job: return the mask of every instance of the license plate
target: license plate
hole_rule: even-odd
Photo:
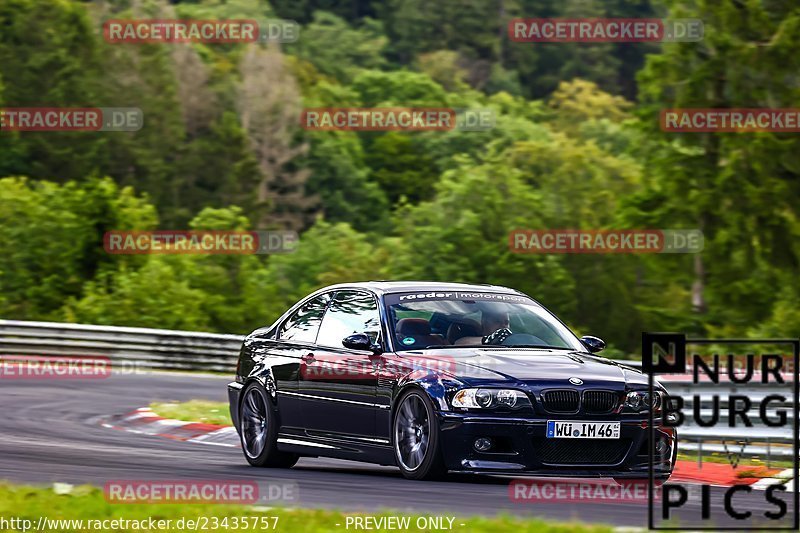
[[[591,438],[620,439],[620,422],[595,422],[573,421],[556,421],[550,420],[547,424],[547,438]]]

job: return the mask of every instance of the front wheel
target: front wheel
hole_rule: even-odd
[[[396,462],[405,478],[418,480],[429,480],[443,477],[446,473],[440,446],[439,424],[431,401],[423,391],[411,390],[403,395],[398,402],[394,417],[393,426],[394,447]]]
[[[261,467],[279,467],[288,468],[294,465],[298,459],[298,455],[277,451],[277,437],[278,427],[276,413],[272,407],[272,403],[262,385],[256,382],[252,382],[243,390],[240,405],[240,433],[242,448],[246,459],[251,465]]]

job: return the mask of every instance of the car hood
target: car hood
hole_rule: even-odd
[[[648,386],[647,376],[640,371],[601,357],[585,353],[561,350],[518,348],[465,348],[463,349],[437,349],[403,352],[402,356],[429,362],[435,368],[469,384],[486,384],[492,382],[514,382],[560,384],[569,385],[569,378],[578,378],[586,385],[619,385],[613,388],[622,388],[626,385],[634,385]]]

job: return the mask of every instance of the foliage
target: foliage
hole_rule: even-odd
[[[316,11],[313,16],[313,20],[303,29],[302,38],[295,44],[288,47],[288,51],[296,54],[299,58],[307,60],[315,66],[319,72],[345,82],[357,71],[364,68],[368,69],[379,68],[386,63],[382,53],[387,41],[379,22],[369,19],[362,20],[358,29],[351,28],[346,20],[326,11]]]
[[[55,523],[47,528],[68,532],[85,531],[91,519],[93,525],[113,522],[117,518],[115,530],[123,533],[147,530],[149,520],[154,520],[157,526],[162,519],[163,531],[182,531],[190,524],[207,524],[216,529],[225,529],[236,524],[236,529],[273,529],[293,531],[324,532],[332,531],[335,523],[344,523],[346,515],[338,511],[282,508],[250,505],[166,502],[140,503],[133,505],[120,505],[107,502],[102,489],[84,485],[55,484],[53,489],[3,483],[0,487],[0,515],[17,517],[23,526],[28,519],[34,526],[41,517],[65,522]],[[477,533],[491,532],[548,533],[607,533],[613,530],[609,527],[571,522],[551,522],[528,518],[522,519],[502,515],[488,518],[477,517],[463,518],[464,528]],[[373,513],[376,521],[389,514]],[[389,532],[397,529],[375,528],[374,531]],[[411,514],[410,523],[415,523],[415,516]]]
[[[84,284],[112,261],[103,250],[103,234],[112,229],[148,229],[156,225],[155,209],[144,199],[136,196],[131,188],[120,189],[111,179],[89,179],[82,183],[68,182],[62,186],[46,181],[33,181],[22,178],[3,178],[0,182],[0,292],[3,296],[2,315],[9,317],[51,319],[58,316],[58,310],[66,298],[80,294]]]
[[[495,3],[411,0],[326,2],[234,0],[146,1],[6,0],[0,7],[0,103],[7,107],[140,107],[146,124],[139,132],[0,132],[0,316],[19,319],[62,320],[242,333],[273,322],[293,301],[328,283],[387,278],[412,278],[504,284],[530,293],[580,331],[603,336],[618,353],[637,351],[642,330],[683,330],[694,334],[798,336],[798,314],[800,155],[796,134],[663,133],[658,126],[658,112],[669,107],[796,107],[800,8],[791,2],[663,0],[521,0]],[[104,19],[134,16],[210,18],[289,18],[301,23],[300,41],[282,46],[189,44],[111,45],[97,31]],[[272,256],[120,256],[103,252],[103,234],[110,229],[296,229],[302,234],[297,252]],[[706,33],[702,42],[653,44],[516,44],[506,36],[507,20],[517,17],[645,17],[703,19]],[[515,229],[699,228],[706,236],[701,254],[607,255],[517,255],[508,250],[508,232]],[[369,132],[309,131],[298,127],[302,107],[444,107],[491,110],[496,126],[486,131]]]

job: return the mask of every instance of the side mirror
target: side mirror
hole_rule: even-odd
[[[369,336],[365,333],[356,333],[345,338],[342,342],[343,346],[349,349],[364,351],[370,351],[376,354],[382,353],[382,347],[379,342],[373,344]]]
[[[587,348],[589,352],[594,353],[602,351],[606,346],[605,342],[601,339],[597,337],[593,336],[584,336],[579,339]]]

